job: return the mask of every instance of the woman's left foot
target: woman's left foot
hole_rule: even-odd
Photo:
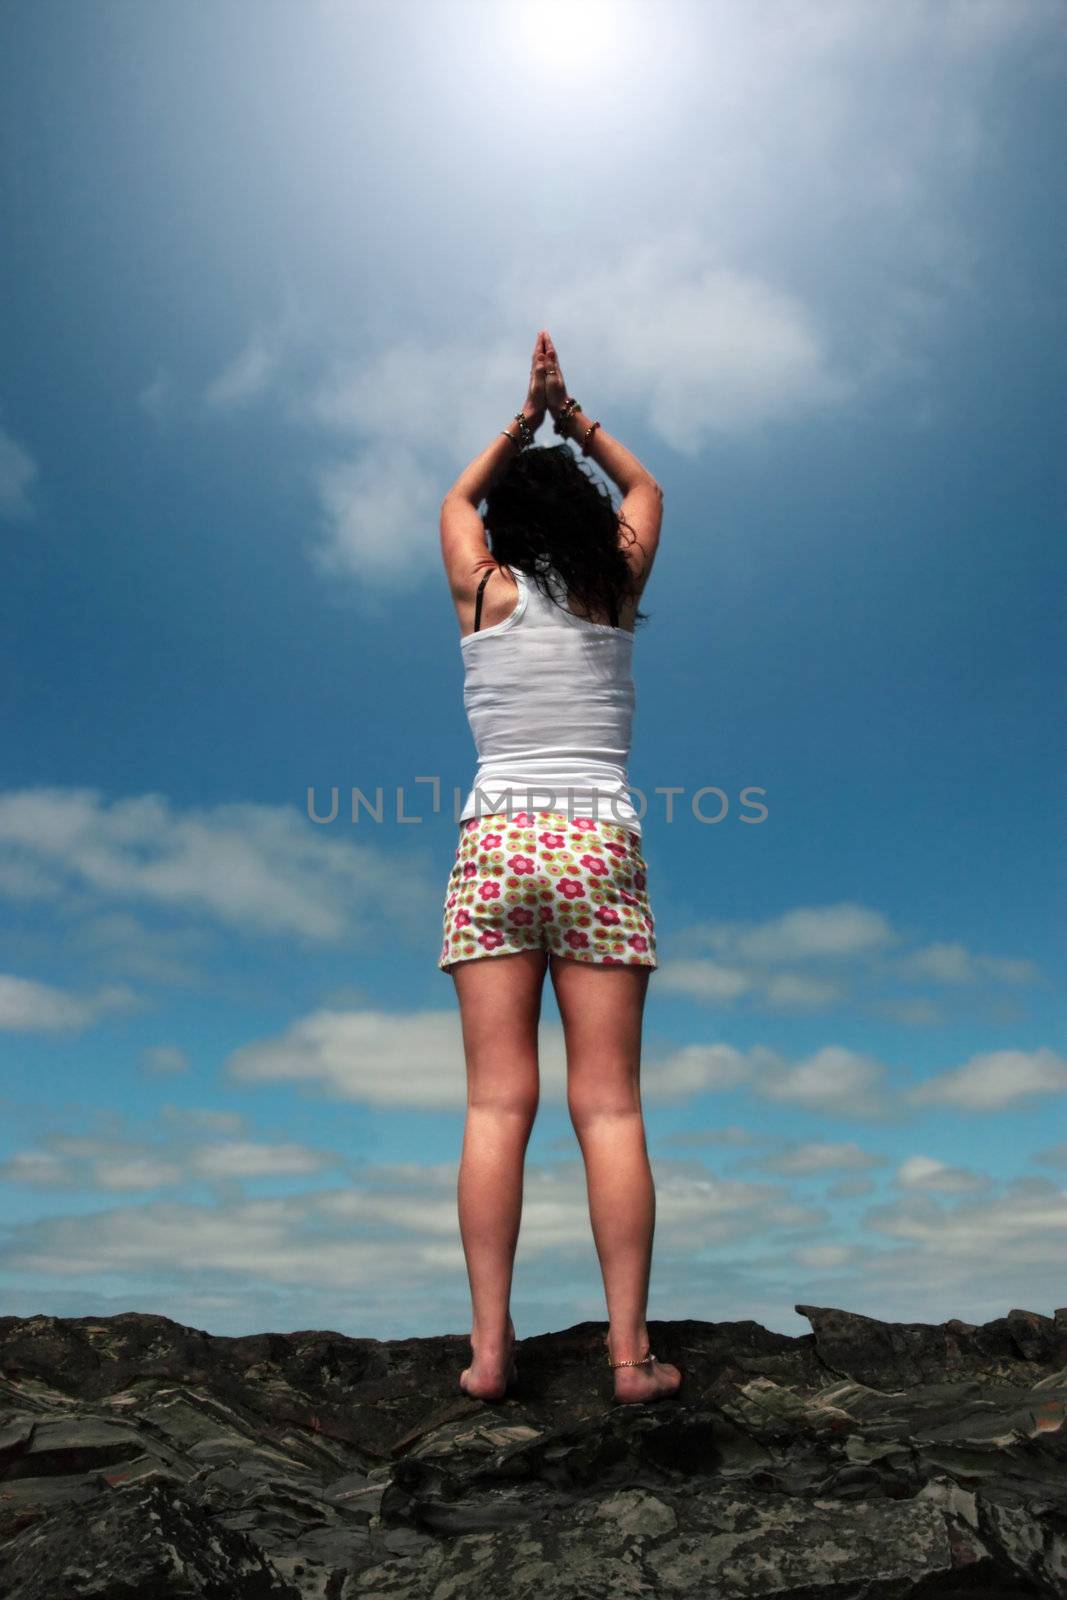
[[[502,1399],[506,1395],[508,1384],[518,1378],[514,1355],[516,1339],[514,1325],[509,1314],[507,1328],[507,1344],[502,1351],[491,1357],[487,1355],[480,1357],[472,1341],[473,1363],[460,1374],[460,1387],[469,1397],[489,1401]]]

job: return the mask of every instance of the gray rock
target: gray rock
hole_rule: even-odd
[[[1018,1310],[989,1323],[891,1324],[831,1308],[799,1306],[814,1331],[793,1339],[750,1323],[651,1323],[652,1347],[686,1373],[678,1396],[645,1406],[617,1406],[596,1323],[519,1342],[519,1384],[502,1404],[472,1401],[457,1388],[470,1348],[465,1335],[381,1342],[318,1331],[222,1338],[154,1316],[0,1319],[0,1600],[159,1600],[172,1596],[248,1600],[449,1600],[491,1586],[501,1600],[660,1596],[724,1600],[1010,1600],[1067,1595],[1067,1309],[1050,1317]]]
[[[296,1600],[301,1591],[282,1580],[254,1541],[216,1526],[180,1484],[159,1482],[123,1486],[94,1498],[82,1515],[51,1516],[31,1526],[3,1549],[2,1591],[9,1596],[51,1595],[57,1600],[109,1600],[120,1595],[150,1600],[166,1596],[203,1596],[207,1600]]]

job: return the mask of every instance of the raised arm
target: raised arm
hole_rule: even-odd
[[[624,494],[640,481],[655,483],[655,479],[633,452],[612,436],[598,423],[594,432],[592,425],[594,418],[579,408],[569,413],[564,428],[565,434],[584,447],[586,439],[593,432],[587,453],[612,479]],[[557,424],[563,412],[576,403],[569,398],[554,344],[546,332],[546,402]]]
[[[492,564],[484,524],[478,508],[517,450],[530,443],[544,419],[546,411],[544,371],[545,359],[541,334],[535,343],[528,393],[520,412],[511,418],[507,428],[498,430],[490,443],[459,475],[442,502],[440,517],[441,552],[452,595],[463,624],[476,573],[482,567]]]
[[[459,475],[446,497],[459,496],[477,507],[487,495],[494,482],[499,478],[515,451],[530,442],[544,421],[547,406],[545,380],[546,355],[544,342],[547,336],[539,332],[534,348],[528,392],[520,412],[511,417],[507,428],[498,430],[493,440]]]
[[[608,433],[601,423],[579,408],[569,399],[555,347],[546,333],[546,395],[548,408],[566,436],[574,439],[588,456],[608,474],[622,492],[620,513],[636,536],[636,546],[624,535],[620,534],[620,544],[632,568],[641,591],[647,582],[658,546],[662,521],[663,489],[632,451]]]

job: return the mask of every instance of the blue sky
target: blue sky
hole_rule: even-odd
[[[458,628],[440,562],[436,512],[445,489],[520,405],[537,328],[552,331],[572,393],[639,454],[666,489],[663,536],[635,652],[638,703],[630,778],[647,799],[643,834],[661,958],[646,1007],[642,1087],[658,1202],[650,1317],[755,1320],[787,1334],[807,1331],[797,1302],[927,1322],[1055,1308],[1067,1258],[1063,687],[1063,151],[1067,26],[1062,6],[1037,2],[585,5],[567,22],[553,6],[159,3],[15,1],[0,12],[2,370],[0,420],[4,768],[0,793],[0,1307],[7,1315],[155,1312],[222,1334],[315,1327],[384,1338],[467,1331],[470,1307],[454,1201],[466,1088],[454,987],[437,969],[443,895],[475,756],[463,712]],[[546,983],[541,1034],[542,1106],[530,1149],[513,1306],[519,1337],[605,1316],[580,1161],[567,1115],[559,1011]],[[351,820],[346,797],[382,787],[386,820]],[[721,822],[698,822],[691,799],[708,785],[727,796]]]

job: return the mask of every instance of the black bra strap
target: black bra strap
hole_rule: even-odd
[[[475,632],[479,631],[482,607],[483,593],[486,583],[496,569],[491,566],[486,572],[482,579],[477,592],[474,628]]]

